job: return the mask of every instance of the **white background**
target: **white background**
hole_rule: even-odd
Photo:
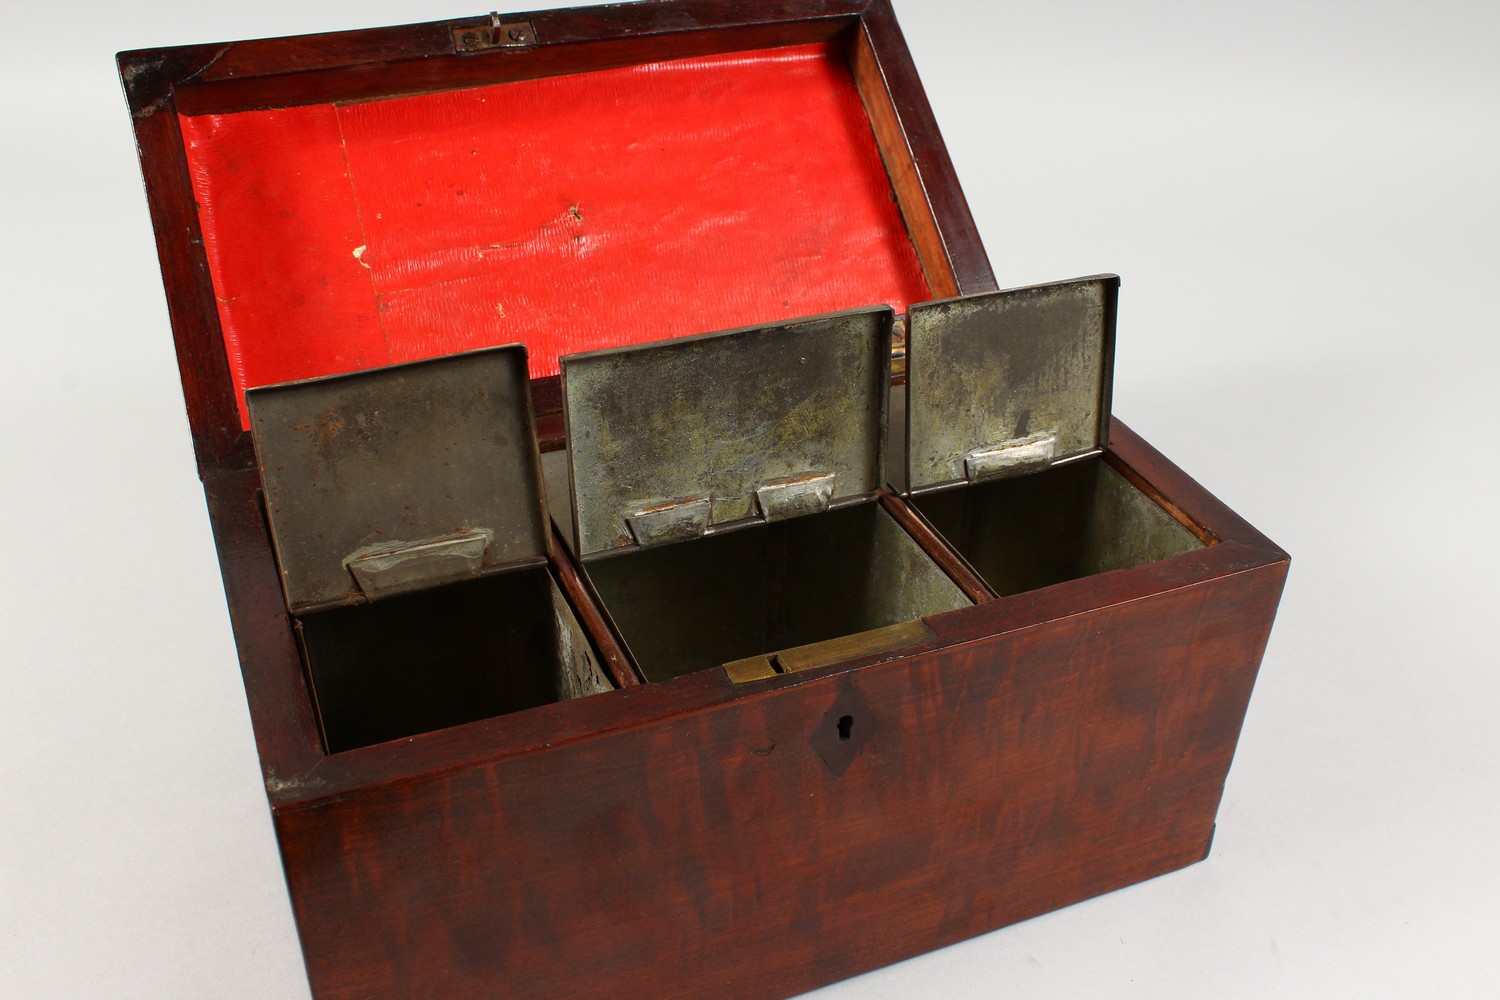
[[[1497,266],[1500,262],[1500,5],[1492,3],[898,3],[898,13],[997,272],[1006,286],[1112,270],[1122,275],[1115,413],[1293,554],[1293,568],[1205,864],[841,984],[817,997],[1486,997],[1498,995],[1497,740],[1496,559]],[[185,421],[147,211],[112,59],[114,50],[469,16],[454,0],[197,2],[7,6],[0,41],[0,924],[0,995],[8,997],[298,997],[306,992]]]

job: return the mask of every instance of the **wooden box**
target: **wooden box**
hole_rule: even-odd
[[[1287,569],[1287,555],[1108,415],[1116,284],[1108,278],[999,293],[897,26],[884,0],[785,0],[757,5],[653,1],[312,36],[123,53],[118,60],[138,140],[200,473],[205,487],[268,795],[313,992],[319,996],[787,996],[1189,864],[1207,853],[1218,803]],[[667,444],[691,468],[720,470],[753,450],[717,425],[644,427],[672,374],[612,380],[613,416],[587,419],[593,351],[633,355],[646,342],[763,343],[735,384],[734,413],[792,409],[767,387],[803,344],[837,345],[839,316],[863,318],[863,446],[878,456],[850,496],[803,487],[827,471],[811,459],[710,485],[640,486],[643,463],[598,461],[580,436],[587,426]],[[854,587],[899,588],[910,573],[944,593],[939,605],[845,599]],[[677,637],[733,631],[763,597],[754,634],[685,651]],[[615,535],[594,546],[584,515],[617,492]],[[692,604],[729,576],[744,600],[704,610]],[[740,552],[774,531],[793,562]],[[931,430],[968,421],[958,445]],[[566,429],[560,357],[569,376]]]

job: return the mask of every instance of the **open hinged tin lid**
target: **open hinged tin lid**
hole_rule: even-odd
[[[911,306],[907,337],[907,489],[914,493],[1022,473],[1099,453],[1107,446],[1118,276],[1101,275],[1056,283],[978,294]]]
[[[341,375],[251,389],[247,395],[252,435],[274,544],[288,607],[295,612],[357,602],[546,561],[549,537],[530,399],[525,348],[512,345]]]
[[[684,540],[730,528],[808,514],[870,499],[884,482],[883,448],[893,313],[888,307],[877,307],[561,358],[564,415],[574,498],[575,537],[582,558]]]

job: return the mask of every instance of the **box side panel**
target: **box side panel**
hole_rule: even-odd
[[[277,813],[278,830],[311,978],[318,996],[782,996],[867,970],[1192,863],[1203,856],[1284,577],[1285,563],[1274,564],[1031,628],[788,686],[782,679],[710,709],[525,755]]]

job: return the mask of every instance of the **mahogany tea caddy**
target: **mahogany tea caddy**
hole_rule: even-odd
[[[789,996],[1193,863],[1207,855],[1221,793],[1288,568],[1287,555],[1109,414],[1118,280],[1107,276],[999,292],[888,0],[651,1],[122,54],[118,61],[137,137],[187,403],[269,800],[312,990],[316,996]]]

